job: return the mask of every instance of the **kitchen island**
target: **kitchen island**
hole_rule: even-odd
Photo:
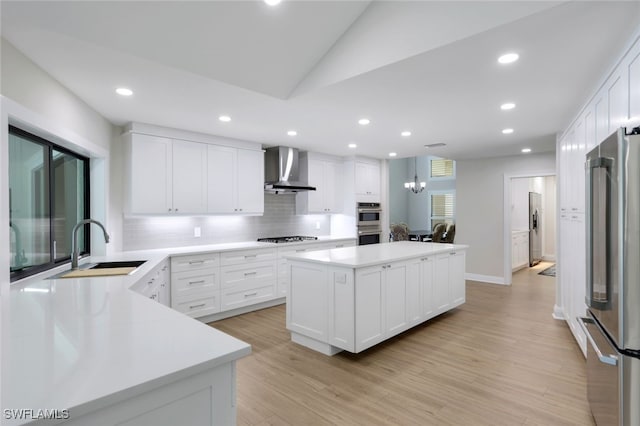
[[[343,350],[358,353],[427,320],[465,303],[465,253],[468,246],[451,244],[412,242],[404,241],[318,251],[288,255],[291,278],[286,300],[286,324],[291,333],[292,341],[327,355],[333,355]]]

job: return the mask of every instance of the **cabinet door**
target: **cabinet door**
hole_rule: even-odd
[[[433,299],[435,307],[435,314],[439,314],[446,311],[450,308],[451,302],[449,283],[450,283],[449,276],[449,261],[451,256],[447,253],[445,254],[441,254],[436,256],[435,260],[433,278]]]
[[[235,169],[237,149],[228,147],[209,145],[207,155],[207,211],[210,213],[233,213],[235,206],[236,183],[235,174]]]
[[[421,276],[422,298],[422,310],[423,318],[426,319],[433,317],[435,314],[436,302],[434,298],[434,257],[428,257],[421,260]]]
[[[389,337],[399,333],[407,328],[407,301],[409,292],[407,286],[407,274],[408,264],[404,262],[395,262],[385,266],[384,280],[385,294],[385,336]]]
[[[131,213],[146,214],[161,214],[170,212],[172,208],[172,185],[171,140],[166,138],[145,135],[133,134],[131,142],[130,175],[130,207]]]
[[[356,299],[355,303],[356,311],[355,315],[356,329],[356,351],[358,352],[376,344],[384,340],[384,270],[381,266],[359,269],[356,274],[355,291]]]
[[[174,212],[181,213],[202,213],[206,211],[206,204],[207,190],[206,186],[207,170],[207,145],[201,143],[173,140],[173,206]]]
[[[237,207],[239,212],[246,213],[264,213],[264,153],[261,151],[256,151],[239,149],[237,156],[237,168],[236,172],[237,186]]]
[[[357,194],[366,195],[370,195],[370,169],[369,164],[360,162],[355,162],[355,188]]]
[[[323,179],[324,193],[324,206],[327,212],[338,213],[342,211],[342,201],[343,203],[341,184],[341,167],[339,163],[327,162],[324,165]]]
[[[316,191],[308,191],[307,193],[308,213],[326,213],[325,200],[325,194],[328,192],[324,182],[325,173],[324,172],[324,162],[316,160],[308,159],[308,184],[316,188]]]
[[[407,266],[406,283],[406,317],[409,327],[418,324],[422,319],[422,296],[421,279],[422,261],[418,259],[415,259],[408,262]]]
[[[628,85],[627,89],[629,93],[629,117],[635,117],[636,119],[640,118],[640,47],[640,43],[636,42],[630,53],[630,61],[628,67]],[[637,126],[637,123],[633,124]]]
[[[465,273],[465,252],[451,252],[449,260],[449,283],[452,303],[452,307],[457,306],[464,303],[466,299],[466,288],[464,275]]]

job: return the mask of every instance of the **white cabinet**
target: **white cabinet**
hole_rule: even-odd
[[[233,148],[224,146],[208,145],[207,152],[208,175],[207,180],[207,213],[226,213],[259,214],[264,212],[264,153],[260,151]]]
[[[355,189],[357,201],[363,201],[380,202],[380,165],[378,161],[367,162],[360,160],[355,160]]]
[[[268,301],[278,297],[276,293],[276,261],[277,252],[275,248],[259,249],[223,252],[221,259],[221,285],[222,289],[221,300],[221,310],[225,311]]]
[[[289,246],[278,247],[277,255],[278,261],[278,277],[277,292],[278,296],[286,296],[288,287],[290,283],[290,276],[289,265],[286,258],[287,255],[298,253],[302,253],[317,250],[324,250],[336,248],[351,247],[356,246],[356,239],[348,239],[347,240],[343,240],[328,242],[300,244]]]
[[[343,202],[341,179],[342,165],[339,158],[311,153],[302,153],[300,156],[300,174],[301,180],[311,186],[315,187],[316,191],[307,191],[301,192],[296,195],[296,210],[298,214],[314,214],[318,213],[323,214],[340,213],[342,210],[342,200]]]
[[[520,269],[529,265],[529,231],[525,230],[520,230],[518,231],[512,231],[512,270]]]
[[[135,291],[149,298],[166,306],[170,306],[170,291],[169,268],[169,261],[165,260],[158,265],[135,284],[132,288]]]
[[[139,134],[131,134],[129,150],[129,177],[127,181],[129,198],[128,203],[128,211],[135,214],[204,213],[206,205],[206,145],[201,143],[173,140],[168,138]]]
[[[435,316],[465,303],[465,250],[455,250],[429,256],[385,263],[373,266],[349,268],[323,264],[301,259],[290,260],[291,277],[287,299],[287,327],[292,333],[292,340],[318,351],[331,355],[342,349],[352,352],[360,352]]]
[[[219,267],[220,257],[218,253],[207,253],[194,255],[176,256],[171,258],[171,305],[173,309],[196,318],[220,312],[220,271]]]

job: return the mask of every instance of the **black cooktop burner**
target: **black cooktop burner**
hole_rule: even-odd
[[[274,237],[260,238],[256,240],[259,242],[281,243],[294,242],[312,240],[317,240],[319,237],[309,236],[287,236],[285,237]]]

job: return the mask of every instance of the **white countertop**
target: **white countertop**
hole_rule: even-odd
[[[379,265],[385,263],[444,253],[459,250],[466,250],[469,246],[456,244],[415,242],[411,241],[397,241],[399,242],[384,243],[317,251],[287,255],[286,258],[292,260],[298,260],[337,266],[356,268]]]
[[[250,354],[250,345],[134,292],[129,288],[170,255],[259,248],[278,247],[286,244],[248,242],[126,252],[107,256],[84,258],[81,263],[124,260],[147,260],[145,264],[128,276],[56,279],[43,279],[70,268],[66,265],[11,286],[8,310],[2,312],[2,408],[31,409],[71,409],[71,416],[75,417],[142,392]],[[350,239],[325,237],[307,243]],[[10,421],[5,424],[22,424]]]

